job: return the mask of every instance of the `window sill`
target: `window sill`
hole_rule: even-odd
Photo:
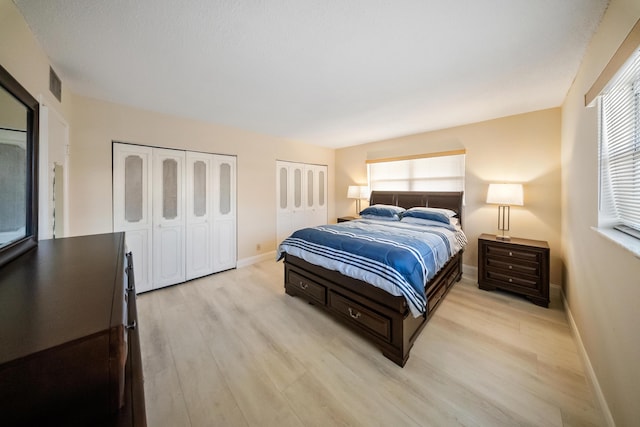
[[[607,239],[613,242],[624,249],[632,253],[635,257],[640,258],[640,240],[634,237],[611,228],[592,227],[590,228]]]

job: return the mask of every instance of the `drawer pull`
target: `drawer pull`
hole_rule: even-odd
[[[133,322],[125,326],[126,329],[135,329],[137,325],[136,322],[136,320],[133,320]]]
[[[299,281],[299,285],[302,290],[306,290],[308,288],[308,284],[301,281]]]
[[[508,268],[509,269],[511,270],[512,269],[512,265],[509,265]]]
[[[135,291],[135,287],[133,286],[129,286],[131,287],[127,287],[126,290],[127,292],[131,292]]]
[[[354,318],[352,319],[357,319],[361,317],[361,313],[357,311],[354,312],[350,306],[348,309],[350,317]]]
[[[509,252],[509,256],[513,256],[513,253],[511,252]]]
[[[510,283],[514,281],[513,280],[512,278],[509,278],[509,281]]]

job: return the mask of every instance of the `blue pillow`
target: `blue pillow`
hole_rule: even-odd
[[[450,217],[449,213],[439,209],[421,208],[411,208],[403,213],[401,217],[409,217],[418,218],[435,221],[441,222],[446,224],[450,224]]]
[[[445,223],[428,219],[413,217],[403,216],[401,220],[402,223],[415,224],[423,225],[428,226],[433,226],[446,228],[452,231],[456,231],[456,225],[449,223]]]
[[[361,211],[360,215],[384,217],[399,220],[402,213],[405,212],[405,209],[401,207],[390,205],[385,205],[377,204],[368,207]]]

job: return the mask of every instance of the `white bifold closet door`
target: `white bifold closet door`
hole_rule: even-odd
[[[276,233],[277,241],[280,242],[298,229],[327,223],[327,166],[283,161],[276,161],[276,205],[277,215]]]
[[[185,169],[186,153],[183,151],[163,149],[153,149],[153,257],[154,261],[153,274],[154,289],[186,281],[185,254],[186,247],[185,184]]]
[[[320,165],[305,165],[306,190],[305,199],[305,215],[308,227],[327,223],[326,185],[327,181],[326,173],[327,167]]]
[[[235,268],[236,264],[236,187],[235,175],[236,165],[236,157],[215,155],[214,158],[214,166],[213,181],[214,188],[213,205],[214,237],[213,242],[215,246],[213,252],[213,266],[214,272]]]
[[[277,177],[276,189],[277,201],[277,240],[280,242],[290,235],[293,231],[308,226],[307,216],[305,214],[305,188],[304,184],[305,178],[305,169],[304,164],[281,161],[277,161],[277,169],[276,173]]]
[[[113,144],[113,193],[114,231],[126,231],[126,241],[127,249],[135,254],[134,263],[135,282],[137,292],[144,292],[153,289],[152,262],[152,234],[153,228],[152,205],[152,184],[153,178],[152,161],[153,149],[148,147],[124,144]]]
[[[213,155],[204,153],[187,152],[186,157],[187,196],[186,223],[187,240],[186,251],[186,279],[189,280],[213,273],[213,236],[212,194],[211,190],[213,185],[212,179]]]
[[[142,292],[171,285],[236,267],[236,158],[231,156],[147,147],[129,144],[113,143],[114,158],[113,181],[114,231],[125,231],[128,250],[133,251],[137,291]]]

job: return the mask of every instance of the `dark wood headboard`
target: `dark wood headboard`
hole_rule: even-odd
[[[370,198],[370,205],[378,204],[382,204],[398,206],[408,209],[412,207],[429,207],[449,209],[455,211],[459,220],[460,226],[462,226],[462,210],[463,192],[429,192],[397,191],[372,191]]]

